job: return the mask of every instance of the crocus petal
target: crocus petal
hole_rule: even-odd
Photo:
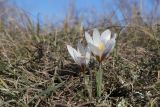
[[[114,38],[113,38],[107,42],[106,45],[105,50],[103,56],[104,57],[108,57],[109,54],[113,49],[115,45],[115,41],[116,42]]]
[[[116,41],[117,35],[115,32],[114,35],[113,34],[112,39],[115,39]]]
[[[101,39],[104,43],[104,44],[108,43],[106,42],[111,39],[111,31],[108,29],[104,31],[101,35]]]
[[[67,45],[68,52],[69,52],[71,56],[75,61],[75,56],[73,51],[74,49],[69,45]]]
[[[93,43],[93,39],[92,38],[88,32],[85,32],[85,36],[87,43]]]
[[[100,34],[98,30],[99,29],[94,29],[93,34],[93,41],[95,45],[100,43],[101,42],[100,39]]]
[[[83,56],[79,56],[81,57],[77,57],[78,61],[78,65],[80,65],[80,66],[85,64],[85,57]]]
[[[86,59],[86,64],[88,64],[90,60],[90,51],[88,47],[86,51],[86,57],[85,55]]]
[[[82,55],[73,48],[69,45],[67,45],[68,52],[69,52],[74,61],[78,64],[79,64],[79,61],[77,57],[80,57]]]
[[[77,51],[83,55],[85,55],[86,51],[85,53],[85,49],[80,42],[79,40],[77,46]]]
[[[88,43],[88,45],[90,49],[93,53],[94,55],[98,56],[102,57],[101,56],[103,53],[103,51],[99,49],[99,48],[92,44]]]

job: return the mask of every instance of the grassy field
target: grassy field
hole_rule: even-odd
[[[104,76],[103,74],[104,81],[103,92],[101,97],[96,97],[95,92],[95,74],[98,69],[98,64],[92,56],[86,71],[87,76],[91,71],[93,73],[92,78],[92,96],[90,99],[87,89],[81,81],[79,74],[80,74],[80,68],[71,58],[67,50],[66,45],[69,44],[75,47],[79,39],[85,44],[87,44],[83,35],[85,31],[92,33],[94,26],[83,28],[78,24],[75,24],[71,29],[65,22],[63,28],[55,29],[48,33],[40,26],[40,22],[33,24],[31,20],[28,20],[27,26],[19,27],[16,23],[6,26],[1,19],[0,28],[0,107],[72,107],[142,107],[160,107],[160,26],[157,22],[156,24],[140,23],[135,22],[127,25],[114,24],[106,25],[98,25],[97,27],[102,33],[105,29],[109,29],[113,32],[117,33],[116,46],[108,58],[103,61],[103,68]],[[139,22],[143,22],[142,18]],[[135,17],[134,21],[138,19]]]

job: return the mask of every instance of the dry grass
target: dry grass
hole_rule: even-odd
[[[117,43],[113,53],[103,62],[104,78],[103,94],[101,98],[97,98],[95,95],[95,78],[94,74],[97,70],[98,66],[93,57],[87,69],[86,74],[89,74],[89,71],[93,72],[93,79],[92,83],[93,95],[91,99],[89,99],[87,91],[83,84],[79,75],[79,67],[73,62],[66,49],[66,44],[70,44],[75,45],[79,39],[85,41],[83,36],[84,30],[77,24],[74,28],[70,28],[66,25],[60,30],[55,30],[49,34],[44,32],[39,24],[35,27],[28,17],[27,27],[21,29],[14,26],[6,27],[1,22],[0,33],[0,106],[5,107],[54,107],[75,107],[73,106],[82,107],[160,107],[160,28],[159,24],[151,26],[151,25],[130,24],[126,26],[115,25],[107,26],[104,25],[97,27],[102,31],[107,28],[118,34]],[[91,25],[90,29],[84,29],[92,32],[93,27]]]

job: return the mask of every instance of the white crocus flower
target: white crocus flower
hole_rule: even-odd
[[[77,45],[77,50],[72,47],[73,46],[67,45],[67,48],[71,56],[75,62],[79,65],[80,65],[82,71],[83,70],[84,70],[87,64],[89,63],[90,59],[90,52],[88,47],[86,48],[85,49],[79,41]]]
[[[115,45],[116,41],[115,38],[116,40],[116,35],[115,33],[113,37],[111,37],[111,31],[107,29],[108,30],[106,30],[100,35],[99,31],[96,29],[94,29],[93,33],[93,37],[90,36],[89,33],[85,32],[85,37],[89,47],[92,52],[96,57],[99,62],[101,62],[104,58],[108,56],[109,54],[113,49]]]

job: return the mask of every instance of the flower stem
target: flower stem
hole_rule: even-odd
[[[100,97],[102,92],[102,79],[103,73],[102,68],[102,64],[100,62],[99,66],[99,70],[100,71],[96,72],[96,93],[97,97]]]

